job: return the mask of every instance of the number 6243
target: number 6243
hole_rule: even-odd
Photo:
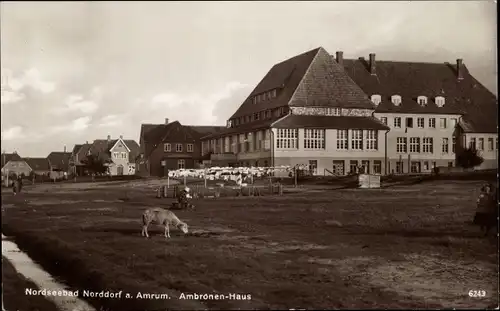
[[[486,291],[482,290],[469,290],[468,295],[473,298],[479,298],[486,297]]]

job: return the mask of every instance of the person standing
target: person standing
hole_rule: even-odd
[[[493,188],[491,184],[486,184],[481,188],[481,192],[476,202],[477,204],[477,209],[474,218],[473,223],[481,227],[481,231],[485,231],[485,236],[487,236],[491,228],[497,226],[498,209],[498,205],[497,192]]]

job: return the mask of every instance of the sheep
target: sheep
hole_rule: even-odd
[[[184,234],[188,234],[188,225],[180,220],[173,212],[162,208],[149,208],[143,213],[142,218],[143,226],[141,235],[149,238],[148,230],[148,226],[152,223],[165,226],[165,232],[164,234],[166,238],[170,238],[169,229],[169,224],[173,225],[181,230]]]

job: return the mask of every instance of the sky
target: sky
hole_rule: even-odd
[[[53,151],[73,150],[73,145],[111,136],[139,140],[140,123],[163,123],[166,118],[190,125],[223,125],[273,65],[286,59],[321,46],[332,54],[340,50],[346,58],[368,57],[368,53],[376,53],[378,60],[433,62],[454,62],[459,57],[478,80],[496,94],[496,4],[492,1],[453,1],[379,2],[375,1],[271,2],[2,2],[0,9],[2,95],[1,100],[1,149],[7,152],[17,151],[23,157],[44,157]]]

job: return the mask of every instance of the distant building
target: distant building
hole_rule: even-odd
[[[30,169],[29,173],[24,175],[29,176],[32,172],[36,175],[41,175],[50,176],[51,169],[50,166],[49,162],[47,158],[35,157],[31,158],[23,158],[23,159]]]
[[[26,162],[22,159],[20,155],[15,152],[13,153],[2,153],[1,158],[1,168],[2,176],[7,175],[5,174],[19,176],[24,174],[26,176],[30,175],[31,169]]]
[[[225,128],[220,126],[200,126],[182,125],[179,121],[170,122],[166,118],[164,124],[142,124],[140,134],[140,153],[137,159],[138,169],[138,174],[146,176],[165,176],[168,170],[181,169],[181,168],[188,169],[199,167],[202,163],[200,138],[208,134],[217,132]]]
[[[202,156],[209,156],[211,165],[234,165],[249,166],[308,165],[314,175],[332,174],[341,175],[360,170],[374,174],[421,172],[430,171],[433,166],[454,166],[456,151],[466,146],[476,146],[482,153],[485,161],[481,168],[495,167],[498,144],[496,123],[497,107],[496,97],[472,77],[460,59],[455,66],[448,64],[439,64],[375,61],[375,54],[370,54],[370,59],[344,60],[342,52],[337,52],[335,58],[322,48],[317,48],[274,65],[227,122],[227,129],[202,137]]]
[[[71,173],[70,164],[71,152],[51,152],[47,157],[51,170],[51,178],[60,178],[66,176]]]

